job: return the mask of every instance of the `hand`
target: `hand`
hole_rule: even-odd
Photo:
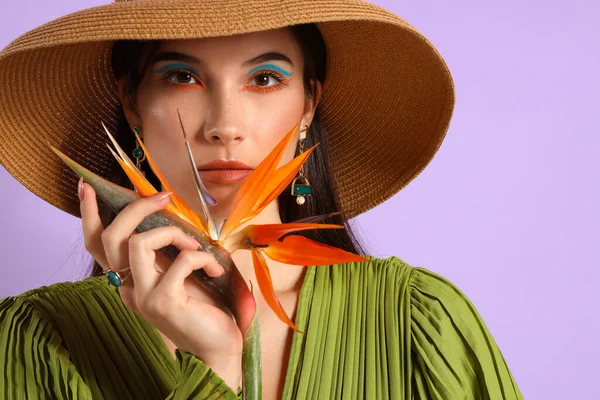
[[[211,254],[198,250],[200,246],[198,242],[179,228],[173,226],[156,228],[142,233],[136,233],[135,229],[145,217],[166,207],[169,202],[167,193],[159,193],[151,197],[138,199],[125,207],[108,227],[103,228],[98,212],[95,190],[89,185],[85,183],[80,185],[83,196],[81,211],[85,247],[104,269],[110,268],[117,272],[130,268],[131,276],[121,275],[124,280],[119,292],[124,305],[142,317],[171,340],[179,349],[193,354],[218,373],[233,389],[237,389],[241,375],[242,335],[234,320],[216,306],[214,302],[189,275],[195,270],[202,269],[211,277],[221,276],[224,271]],[[168,245],[173,245],[182,251],[172,262],[157,250]]]

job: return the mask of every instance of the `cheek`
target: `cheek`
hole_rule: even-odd
[[[183,155],[183,137],[177,114],[177,109],[181,103],[177,99],[167,95],[158,88],[150,86],[140,87],[138,94],[138,106],[142,119],[142,132],[144,143],[161,172],[167,180],[177,191],[181,190],[178,182],[183,166],[183,157],[177,155]]]
[[[172,140],[166,140],[159,135],[153,134],[147,136],[144,140],[146,146],[159,170],[170,184],[173,186],[178,186],[178,180],[181,179],[182,171],[186,171],[186,167],[188,170],[190,166],[185,164],[185,159],[181,147],[184,145],[178,141]]]
[[[164,95],[151,84],[146,84],[148,85],[141,86],[137,96],[138,104],[138,109],[141,115],[145,130],[150,130],[158,132],[162,131],[172,125],[169,116],[173,101],[169,97]]]
[[[294,90],[290,90],[278,99],[273,98],[272,103],[266,110],[272,118],[273,128],[279,128],[278,132],[280,132],[282,137],[294,125],[300,123],[304,110],[305,96],[301,82],[297,82],[295,86]]]
[[[275,99],[276,95],[268,104],[263,104],[258,115],[262,115],[261,119],[255,116],[248,118],[256,121],[252,130],[255,134],[257,144],[260,148],[260,152],[266,156],[276,145],[296,124],[300,124],[303,115],[305,98],[303,92],[298,91],[285,96]],[[289,161],[293,158],[298,135],[291,142],[282,159],[282,163]]]
[[[181,114],[185,128],[188,133],[195,128],[198,121],[201,116],[199,110],[205,109],[206,105],[202,103],[202,97],[195,95],[196,90],[190,89],[187,90],[168,88],[162,83],[151,79],[140,87],[138,94],[138,108],[141,114],[142,120],[147,129],[151,129],[154,134],[164,136],[175,134],[182,136],[181,128],[177,111],[178,109]]]
[[[184,148],[183,141],[167,140],[158,136],[153,136],[148,139],[146,145],[149,151],[153,156],[154,162],[168,183],[178,195],[182,196],[189,204],[193,204],[196,200],[195,185],[191,184],[194,178]]]
[[[167,114],[165,107],[165,104],[163,103],[154,102],[148,109],[151,118],[155,121],[168,121]]]

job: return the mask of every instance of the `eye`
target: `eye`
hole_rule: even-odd
[[[249,86],[254,86],[262,88],[269,88],[276,87],[282,83],[283,79],[276,73],[272,71],[264,71],[254,76],[255,77],[251,80],[257,84]]]
[[[164,79],[172,83],[181,85],[198,84],[198,80],[190,73],[186,71],[172,71],[165,75]]]

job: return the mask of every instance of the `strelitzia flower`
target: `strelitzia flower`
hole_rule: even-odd
[[[244,249],[251,251],[258,286],[266,302],[280,320],[295,330],[299,331],[282,307],[275,293],[265,256],[281,263],[306,266],[317,266],[369,260],[352,253],[299,236],[298,232],[315,229],[344,229],[343,225],[317,223],[335,214],[312,217],[290,223],[241,226],[259,214],[286,189],[316,146],[312,147],[286,164],[278,168],[282,156],[297,129],[297,124],[246,179],[235,196],[230,215],[219,230],[211,217],[208,206],[217,204],[202,183],[182,124],[186,151],[193,171],[201,209],[199,213],[194,212],[174,191],[156,165],[137,133],[136,139],[142,149],[151,168],[165,190],[171,192],[170,202],[166,208],[146,218],[136,230],[141,232],[160,226],[175,225],[199,241],[202,251],[210,252],[224,268],[224,274],[217,278],[210,278],[201,270],[195,271],[192,275],[220,305],[222,309],[234,317],[244,337],[243,375],[244,399],[259,399],[261,395],[260,338],[254,297],[230,256],[235,250]],[[52,150],[75,172],[94,188],[99,198],[115,212],[119,212],[128,204],[138,198],[151,196],[159,191],[143,176],[103,124],[103,126],[115,149],[110,150],[136,189],[137,193],[108,182],[81,166],[52,146]],[[160,250],[173,261],[180,251],[172,245]]]

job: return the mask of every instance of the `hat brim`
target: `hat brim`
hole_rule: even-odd
[[[428,165],[444,139],[454,107],[454,86],[447,65],[432,44],[404,20],[380,7],[356,0],[320,0],[285,2],[274,0],[228,2],[218,1],[138,1],[111,4],[80,11],[55,20],[26,33],[7,46],[0,55],[0,163],[19,181],[36,195],[68,213],[79,217],[79,203],[76,192],[77,178],[49,149],[47,141],[100,176],[107,177],[115,161],[107,147],[101,121],[112,131],[116,130],[119,103],[110,58],[113,41],[127,39],[179,39],[224,36],[274,29],[297,24],[316,23],[325,41],[327,49],[327,73],[321,105],[322,115],[328,137],[328,148],[342,206],[352,217],[370,209],[394,195],[412,180]]]

